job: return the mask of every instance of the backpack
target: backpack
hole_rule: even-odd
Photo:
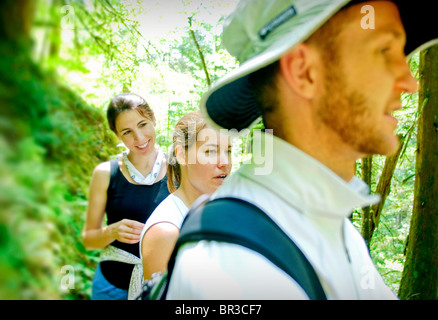
[[[172,273],[178,249],[185,243],[203,240],[209,240],[232,243],[241,245],[260,253],[285,272],[295,280],[312,300],[327,300],[326,296],[314,269],[304,255],[291,239],[258,207],[244,200],[230,197],[214,199],[210,201],[205,196],[199,198],[191,208],[182,225],[178,239],[169,261],[167,271],[162,274],[155,274],[152,279],[144,283],[142,291],[138,299],[145,300],[165,300]]]

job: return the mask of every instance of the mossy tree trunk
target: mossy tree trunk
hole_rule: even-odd
[[[94,166],[118,152],[115,135],[109,130],[103,111],[88,104],[52,72],[48,71],[34,60],[31,33],[34,26],[34,14],[37,8],[35,0],[0,0],[0,199],[0,299],[58,299],[64,297],[80,299],[89,297],[91,279],[96,263],[98,252],[87,252],[81,243],[81,230],[84,223],[88,183]],[[63,274],[76,277],[74,282],[69,280],[67,290],[61,287]]]
[[[0,3],[0,41],[4,44],[26,43],[30,43],[30,32],[33,20],[33,17],[37,1],[29,0],[2,0]]]
[[[438,45],[420,53],[420,65],[419,120],[417,144],[416,170],[413,213],[409,233],[409,240],[404,268],[400,286],[399,295],[401,299],[438,299],[438,293],[438,171]]]

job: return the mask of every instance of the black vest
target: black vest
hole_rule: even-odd
[[[124,176],[119,168],[118,159],[113,159],[110,161],[111,167],[111,176],[107,194],[107,202],[106,206],[107,222],[108,225],[112,224],[124,219],[134,220],[145,223],[155,209],[169,194],[167,186],[167,176],[152,185],[138,185],[130,183]],[[119,288],[128,289],[131,275],[134,265],[112,261],[105,261],[101,263],[102,273],[109,282]],[[133,244],[122,243],[116,240],[111,245],[126,251],[138,257],[140,256],[139,251],[139,243]]]

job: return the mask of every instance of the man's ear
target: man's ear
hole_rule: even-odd
[[[186,165],[186,149],[181,145],[176,145],[174,150],[176,159],[178,163],[182,166]]]
[[[311,99],[314,97],[318,85],[318,81],[321,72],[318,58],[320,58],[315,49],[304,43],[300,43],[282,56],[279,61],[280,63],[280,72],[289,87],[294,90],[296,94],[300,95],[304,98]]]

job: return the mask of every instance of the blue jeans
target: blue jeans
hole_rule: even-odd
[[[127,300],[128,296],[128,290],[118,288],[108,282],[104,276],[101,271],[100,263],[97,268],[93,279],[92,286],[92,291],[91,300]]]

